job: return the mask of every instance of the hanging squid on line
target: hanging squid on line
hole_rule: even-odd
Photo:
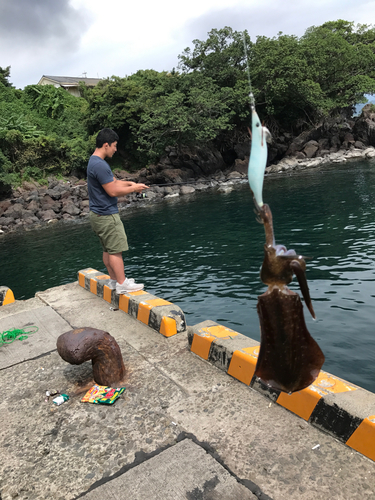
[[[290,290],[287,286],[292,280],[295,273],[306,305],[315,320],[315,314],[312,305],[305,273],[306,265],[304,257],[296,254],[295,250],[287,250],[285,246],[275,244],[271,208],[262,202],[263,182],[267,159],[267,139],[270,139],[270,132],[261,123],[255,109],[254,96],[250,93],[252,117],[252,135],[248,174],[248,178],[254,201],[259,222],[263,223],[265,231],[264,259],[260,275],[262,282],[268,286],[267,292],[258,297],[257,310],[260,322],[261,335],[260,350],[254,375],[270,387],[289,393],[301,390],[312,384],[317,377],[325,359],[320,347],[310,334],[306,327],[301,299],[298,294]]]

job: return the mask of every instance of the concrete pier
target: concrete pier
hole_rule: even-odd
[[[128,294],[121,298],[106,286],[106,277],[94,270],[82,270],[77,282],[37,293],[35,298],[6,304],[0,307],[0,333],[13,328],[38,327],[37,331],[24,340],[0,346],[0,479],[0,499],[88,499],[233,500],[301,500],[375,499],[375,463],[371,454],[375,448],[373,417],[375,413],[374,394],[327,374],[296,401],[285,403],[286,395],[273,393],[253,379],[250,369],[256,359],[257,345],[247,345],[249,340],[210,321],[197,325],[187,325],[183,312],[173,304],[148,294]],[[64,362],[56,351],[56,339],[63,333],[84,326],[109,331],[120,347],[127,373],[124,383],[126,390],[113,406],[105,406],[82,403],[81,398],[94,383],[90,361],[77,366]],[[59,407],[46,397],[46,391],[59,391],[69,395],[69,400]]]

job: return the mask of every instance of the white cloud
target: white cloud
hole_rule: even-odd
[[[49,0],[2,0],[0,7],[0,67],[11,66],[11,81],[18,87],[37,82],[43,74],[81,76],[85,71],[89,77],[126,76],[140,69],[170,70],[178,64],[178,55],[196,39],[204,40],[211,29],[229,26],[238,32],[247,29],[254,42],[257,35],[276,36],[279,31],[300,36],[312,25],[318,26],[327,21],[339,19],[369,24],[375,23],[375,0],[317,0],[313,2],[305,0],[265,0],[261,2],[253,0],[193,0],[181,3],[170,0],[125,2],[118,0],[105,4],[100,0],[62,0],[58,2]]]

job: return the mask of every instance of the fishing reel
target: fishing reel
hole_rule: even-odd
[[[142,199],[147,198],[147,194],[143,192],[140,192],[136,194],[136,198],[138,199]]]

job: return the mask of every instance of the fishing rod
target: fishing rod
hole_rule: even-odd
[[[220,182],[224,183],[233,180],[244,180],[246,183],[246,177],[231,177],[233,178],[229,178],[222,180],[218,181],[214,179],[210,180],[199,180],[188,182],[163,183],[155,184],[150,184],[149,187],[151,188],[155,186],[158,187],[166,187],[184,185],[191,185],[195,184],[208,183],[213,184],[216,182]],[[141,192],[143,193],[137,193],[137,198],[147,198],[147,193],[145,192]]]
[[[308,172],[304,169],[297,169],[290,172],[281,171],[279,172],[265,173],[264,178],[275,178],[296,176],[300,175],[307,176],[315,176],[319,174],[331,173],[333,170],[335,174],[338,173],[346,173],[346,170],[338,169],[327,169],[323,170],[318,168],[314,168]],[[156,184],[152,184],[148,187],[158,186],[159,187],[164,187],[180,185],[186,185],[199,184],[204,182],[207,183],[211,183],[218,182],[213,179],[211,180],[200,180],[188,182],[170,183]],[[247,175],[243,177],[236,177],[228,178],[218,181],[224,183],[233,180],[241,180],[245,182],[249,179]],[[141,193],[137,193],[137,198],[147,198],[147,192],[143,192]]]
[[[246,177],[232,177],[230,178],[220,179],[218,180],[214,179],[208,180],[210,179],[179,182],[166,183],[150,184],[149,187],[159,186],[157,187],[164,187],[180,185],[188,185],[205,183],[226,182],[233,180],[246,180]]]
[[[212,183],[218,182],[223,183],[234,180],[241,180],[247,182],[248,176],[246,175],[242,177],[232,177],[218,180],[214,179],[209,179],[195,180],[182,182],[162,183],[157,183],[153,184],[145,183],[151,187],[163,187],[183,185],[189,185],[205,183]],[[333,169],[325,169],[323,170],[318,167],[315,167],[307,172],[305,168],[298,168],[293,170],[289,172],[281,171],[279,172],[265,173],[265,177],[276,177],[280,176],[283,177],[287,176],[303,174],[305,176],[309,175],[313,175],[317,173],[321,174],[330,172]],[[333,168],[334,173],[344,173],[346,172],[345,168],[344,170]]]

